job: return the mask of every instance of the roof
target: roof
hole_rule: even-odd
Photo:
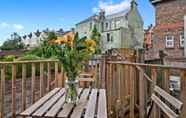
[[[76,24],[76,25],[80,24],[93,20],[98,20],[99,15],[98,17],[98,15],[94,15],[92,16],[91,16],[84,20]]]
[[[106,19],[110,19],[118,17],[126,16],[127,14],[130,10],[131,9],[129,9],[116,13],[109,15],[106,16]]]
[[[148,0],[154,5],[156,5],[158,3],[172,1],[170,0]]]
[[[12,55],[19,56],[23,55],[26,51],[27,50],[4,50],[0,51],[0,56]]]

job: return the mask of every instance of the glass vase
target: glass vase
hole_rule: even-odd
[[[78,92],[79,84],[78,80],[72,81],[66,80],[65,83],[65,102],[67,103],[76,104],[77,103],[79,98],[78,97]]]

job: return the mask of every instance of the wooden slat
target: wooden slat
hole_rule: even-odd
[[[55,62],[55,87],[58,87],[58,62]]]
[[[153,85],[152,88],[154,91],[155,86],[157,83],[157,69],[156,68],[152,68],[151,73],[151,77],[153,81]],[[159,118],[160,116],[160,110],[156,104],[153,106],[153,110],[152,117],[155,118]]]
[[[12,64],[12,106],[11,104],[12,108],[12,118],[16,118],[16,64]]]
[[[71,116],[71,118],[81,118],[81,115],[87,103],[87,99],[89,94],[90,89],[85,89],[82,94],[79,101],[78,105],[75,107]]]
[[[169,118],[176,118],[179,116],[175,113],[164,103],[154,94],[152,94],[151,98],[161,109],[168,117],[169,115]]]
[[[0,90],[0,118],[3,118],[4,116],[4,103],[5,89],[5,65],[3,64],[1,68],[1,77]]]
[[[47,90],[50,91],[50,87],[51,77],[51,66],[50,62],[47,63],[48,69],[47,67],[48,71],[48,72],[47,76],[48,74],[47,78],[48,76],[47,85]]]
[[[81,77],[76,78],[80,81],[93,82],[94,82],[94,79],[93,78],[89,78],[83,77],[85,78]]]
[[[35,75],[36,71],[35,63],[32,63],[32,79],[31,88],[31,92],[32,104],[34,104],[35,100],[35,80],[36,76],[35,78],[36,74]]]
[[[144,101],[145,97],[145,91],[144,87],[145,89],[144,82],[144,70],[142,69],[140,69],[139,80],[139,96],[140,94],[139,98],[139,102],[140,110],[139,108],[140,118],[145,118],[145,99]]]
[[[183,107],[181,111],[180,118],[186,118],[186,71],[185,70],[181,70],[180,73],[180,77],[181,91],[180,96],[182,104],[183,102]]]
[[[180,110],[183,104],[183,103],[178,100],[174,97],[169,94],[159,87],[157,86],[155,86],[154,91],[156,92],[162,97],[166,100],[177,109]]]
[[[47,117],[55,117],[64,104],[65,102],[65,96],[64,96],[60,98],[57,102],[45,115]]]
[[[164,80],[163,84],[164,83],[163,87],[165,91],[169,93],[170,92],[169,88],[170,84],[170,70],[168,69],[164,69],[164,77],[163,82]]]
[[[69,115],[72,110],[72,108],[76,105],[72,104],[69,104],[65,103],[62,110],[59,112],[58,117],[65,118],[69,116]],[[80,94],[83,89],[81,87],[78,91],[78,97]]]
[[[130,118],[134,118],[134,105],[135,107],[134,98],[134,88],[135,90],[134,85],[134,80],[135,82],[134,78],[135,80],[134,76],[135,78],[134,74],[135,72],[133,71],[135,71],[133,66],[130,66],[129,70],[130,68],[129,72],[130,70]],[[141,78],[140,77],[140,79],[141,79]]]
[[[100,89],[99,91],[99,95],[98,108],[97,118],[107,118],[107,109],[106,96],[106,91],[104,89]]]
[[[45,102],[43,106],[42,106],[34,112],[33,116],[41,117],[42,116],[53,106],[51,105],[54,105],[59,98],[63,96],[64,96],[65,89],[62,89],[56,93],[51,99]]]
[[[31,116],[33,113],[34,112],[39,108],[48,100],[57,93],[60,89],[61,88],[56,88],[50,92],[45,96],[40,99],[40,100],[35,103],[30,107],[20,114],[20,115],[25,116]]]
[[[22,64],[22,96],[21,94],[22,98],[22,104],[21,102],[22,107],[22,111],[24,111],[26,107],[26,64]]]
[[[41,98],[44,94],[44,63],[40,63],[40,96]]]
[[[97,89],[93,89],[91,95],[90,94],[90,99],[89,100],[86,108],[85,117],[83,118],[94,118],[95,114],[96,109],[95,111],[96,107],[97,93]]]

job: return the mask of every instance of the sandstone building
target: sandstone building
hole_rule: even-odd
[[[105,14],[104,10],[100,10],[100,11],[99,15],[94,15],[82,21],[77,24],[76,25],[75,31],[79,33],[80,37],[84,37],[85,36],[90,37],[93,27],[96,26],[98,30],[101,34],[101,41],[103,52],[109,50],[107,49],[120,48],[142,48],[143,44],[144,35],[143,30],[143,21],[141,16],[137,8],[137,4],[135,0],[132,0],[130,9],[126,11],[126,10],[121,12],[109,15],[105,15]]]

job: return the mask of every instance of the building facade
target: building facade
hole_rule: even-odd
[[[93,28],[95,25],[101,35],[101,41],[103,52],[109,50],[107,49],[120,48],[142,48],[143,44],[144,35],[143,30],[143,21],[141,16],[137,8],[137,3],[134,1],[136,0],[132,0],[130,9],[126,11],[124,11],[106,16],[104,10],[100,10],[100,12],[98,15],[94,15],[84,20],[77,24],[76,25],[75,31],[78,32],[80,37],[85,37],[83,36],[90,37]]]
[[[152,45],[152,49],[147,51],[146,53],[150,54],[152,56],[150,57],[155,57],[157,60],[157,54],[158,52],[163,52],[165,57],[164,57],[163,61],[165,65],[166,64],[176,66],[186,66],[186,60],[184,52],[184,47],[186,47],[185,43],[184,42],[184,17],[186,14],[186,0],[150,0],[150,1],[155,8],[156,13],[155,20],[155,27],[153,28]],[[150,56],[148,55],[146,55],[147,58],[153,60],[153,58],[149,58]],[[159,58],[161,58],[161,54],[159,53]],[[155,53],[150,53],[153,52]]]

